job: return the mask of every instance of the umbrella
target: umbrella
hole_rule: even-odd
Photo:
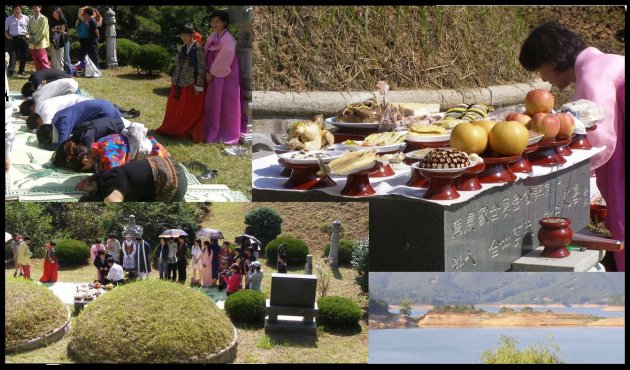
[[[221,231],[219,230],[209,228],[205,228],[198,231],[197,230],[196,236],[197,238],[216,239],[225,239]]]
[[[235,243],[241,245],[243,239],[246,239],[246,246],[250,246],[251,245],[255,242],[256,243],[260,246],[262,247],[262,243],[256,238],[253,236],[247,234],[243,234],[238,236],[235,238]]]
[[[159,237],[172,238],[170,237],[175,238],[183,235],[184,236],[188,236],[188,234],[184,231],[180,229],[169,229],[167,230],[166,230],[159,235]]]
[[[5,233],[5,243],[13,238],[11,234],[6,232]]]

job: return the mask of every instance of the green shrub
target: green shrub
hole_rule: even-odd
[[[105,362],[124,363],[162,363],[203,362],[205,357],[227,348],[234,338],[233,326],[225,313],[221,310],[204,294],[181,284],[153,279],[119,286],[95,300],[83,309],[74,322],[70,339],[67,347],[69,356],[77,362],[101,363]],[[107,345],[103,345],[104,332],[108,335]]]
[[[355,281],[359,286],[361,290],[363,295],[367,295],[369,288],[369,239],[365,239],[357,243],[354,248],[352,255],[352,261],[351,263],[354,270],[357,271],[357,276],[355,277]]]
[[[528,306],[524,306],[523,308],[522,306],[521,312],[533,312],[534,310],[533,308]]]
[[[306,257],[309,253],[308,248],[304,242],[289,235],[281,235],[268,244],[265,252],[268,262],[273,265],[277,263],[278,248],[280,244],[284,243],[286,245],[285,252],[287,265],[292,266],[300,266],[306,264]]]
[[[265,315],[265,302],[266,298],[265,294],[259,291],[248,289],[240,290],[226,298],[224,306],[225,311],[232,321],[236,323],[250,324],[255,325],[260,325],[264,323]]]
[[[361,317],[361,310],[357,303],[350,299],[338,296],[329,296],[321,298],[317,301],[319,310],[318,312],[317,321],[324,326],[337,327],[348,327],[357,325]]]
[[[356,243],[354,240],[344,239],[339,240],[338,261],[339,264],[350,264],[352,260],[352,255],[354,247]],[[326,257],[330,255],[330,243],[328,243],[325,248],[324,252]]]
[[[63,302],[58,298],[46,287],[25,279],[9,277],[5,279],[5,347],[15,345],[47,334],[59,327],[67,320],[68,311]]]
[[[116,51],[117,61],[119,65],[130,65],[132,55],[140,48],[139,44],[131,40],[123,38],[116,38]],[[106,60],[106,43],[99,44],[99,55],[102,60]]]
[[[506,306],[501,306],[498,312],[501,314],[506,313],[513,313],[514,311],[515,310],[511,308]]]
[[[71,266],[77,266],[86,265],[90,262],[88,260],[90,256],[90,247],[82,241],[70,239],[58,241],[55,249],[55,253],[60,265],[64,267]]]
[[[153,44],[145,44],[147,45],[142,45],[132,54],[130,64],[138,70],[138,72],[145,72],[149,74],[154,74],[162,72],[167,72],[169,65],[171,62],[171,56],[166,49],[159,45]]]
[[[248,212],[245,216],[245,223],[247,226],[244,232],[257,238],[262,244],[262,248],[266,247],[268,243],[275,239],[281,232],[282,219],[275,209],[265,207],[258,207]]]
[[[503,335],[500,337],[500,345],[495,351],[489,350],[484,351],[481,357],[483,363],[490,364],[552,364],[563,363],[558,356],[559,346],[554,343],[550,343],[550,349],[541,344],[530,346],[521,351],[517,348],[518,342],[516,339]]]

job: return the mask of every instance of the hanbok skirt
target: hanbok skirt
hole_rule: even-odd
[[[180,92],[178,100],[174,95],[176,86],[172,84],[169,92],[164,119],[160,127],[155,130],[156,133],[181,138],[186,137],[190,137],[193,142],[203,142],[204,138],[203,125],[204,106],[205,96],[203,92],[197,96],[194,95],[194,86],[180,87]]]

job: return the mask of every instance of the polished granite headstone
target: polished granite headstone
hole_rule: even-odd
[[[424,201],[394,197],[370,199],[370,271],[508,271],[513,262],[540,246],[536,234],[539,228],[538,219],[550,216],[561,216],[570,218],[572,230],[578,230],[588,225],[589,219],[590,186],[589,181],[590,161],[583,161],[569,168],[539,177],[531,177],[485,191],[468,201],[448,206]]]

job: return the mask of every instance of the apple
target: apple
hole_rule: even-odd
[[[475,126],[481,127],[485,129],[486,133],[489,133],[494,126],[495,124],[496,126],[497,121],[486,119],[483,119],[479,120],[474,120],[469,123],[473,124]]]
[[[561,139],[565,139],[571,137],[574,132],[575,128],[575,124],[574,119],[572,115],[568,113],[558,113],[554,115],[560,120],[560,128],[556,138]]]
[[[551,113],[554,105],[554,98],[552,94],[548,91],[544,89],[535,89],[528,92],[525,98],[525,105],[526,111],[533,114],[540,113]]]
[[[541,141],[553,141],[558,134],[560,127],[560,119],[555,115],[543,113],[537,113],[532,116],[530,123],[530,129],[543,134]]]
[[[529,128],[529,122],[532,118],[528,115],[523,113],[518,113],[514,112],[507,115],[504,120],[507,121],[517,121],[521,123],[526,127]]]

